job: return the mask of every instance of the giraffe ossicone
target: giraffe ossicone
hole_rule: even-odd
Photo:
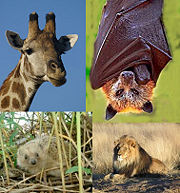
[[[43,82],[47,81],[51,82],[55,86],[60,86],[66,83],[66,72],[63,63],[61,59],[61,55],[65,52],[71,49],[75,44],[78,38],[78,34],[73,34],[62,36],[58,39],[56,38],[55,23],[55,15],[51,12],[46,15],[46,24],[44,29],[42,30],[39,29],[38,20],[38,14],[34,12],[29,15],[29,30],[27,38],[25,40],[21,39],[19,35],[15,32],[10,31],[6,31],[6,36],[9,43],[13,48],[21,52],[21,56],[19,61],[17,65],[4,82],[0,89],[0,111],[28,111],[34,96],[40,86]]]

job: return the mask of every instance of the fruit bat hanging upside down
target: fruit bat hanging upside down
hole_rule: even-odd
[[[171,56],[161,18],[162,12],[163,0],[108,0],[103,10],[102,17],[97,38],[94,45],[94,58],[91,70],[90,77],[91,84],[93,89],[97,89],[101,87],[107,97],[109,103],[106,110],[106,119],[109,120],[118,112],[140,112],[144,111],[150,113],[153,111],[152,100],[153,90],[156,85],[156,83],[161,72],[171,58]]]

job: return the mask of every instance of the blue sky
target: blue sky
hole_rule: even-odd
[[[38,13],[39,17],[39,25],[40,29],[43,29],[45,25],[45,16],[48,12],[53,11],[56,16],[56,37],[58,38],[63,35],[72,34],[74,33],[79,35],[79,38],[74,47],[64,55],[63,54],[62,58],[67,74],[67,80],[66,84],[61,87],[54,87],[51,83],[47,82],[43,83],[37,92],[35,96],[29,111],[85,111],[85,99],[86,95],[85,88],[85,34],[86,29],[85,24],[86,17],[85,12],[86,7],[85,6],[86,1],[82,0],[48,0],[50,1],[42,0],[33,0],[29,1],[21,0],[12,1],[8,0],[2,0],[0,8],[0,59],[1,57],[0,66],[1,67],[0,74],[0,87],[3,82],[11,71],[14,69],[18,62],[20,57],[20,53],[16,50],[11,47],[8,43],[5,36],[5,31],[8,30],[14,31],[18,33],[22,39],[26,39],[28,32],[28,24],[29,14],[34,11]]]

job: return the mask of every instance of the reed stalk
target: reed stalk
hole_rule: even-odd
[[[62,155],[61,146],[59,138],[59,133],[58,128],[57,117],[56,112],[52,112],[53,122],[54,120],[54,126],[56,138],[58,152],[59,158],[60,174],[61,174],[62,184],[63,189],[66,190],[65,182],[64,173],[63,162]],[[63,193],[67,192],[65,191],[63,191]]]
[[[83,191],[83,183],[82,168],[81,153],[81,135],[80,120],[80,112],[76,112],[76,119],[77,135],[77,146],[78,162],[78,166],[79,182],[79,192],[82,193],[83,193],[84,189]]]

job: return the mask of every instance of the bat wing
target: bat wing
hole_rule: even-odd
[[[171,57],[163,26],[161,19],[162,9],[163,0],[108,0],[103,10],[103,13],[96,41],[94,47],[94,55],[93,64],[91,69],[90,78],[91,84],[93,89],[97,89],[103,86],[106,82],[115,77],[119,76],[120,72],[136,65],[142,63],[150,65],[153,80],[156,82],[162,69],[163,69]]]

